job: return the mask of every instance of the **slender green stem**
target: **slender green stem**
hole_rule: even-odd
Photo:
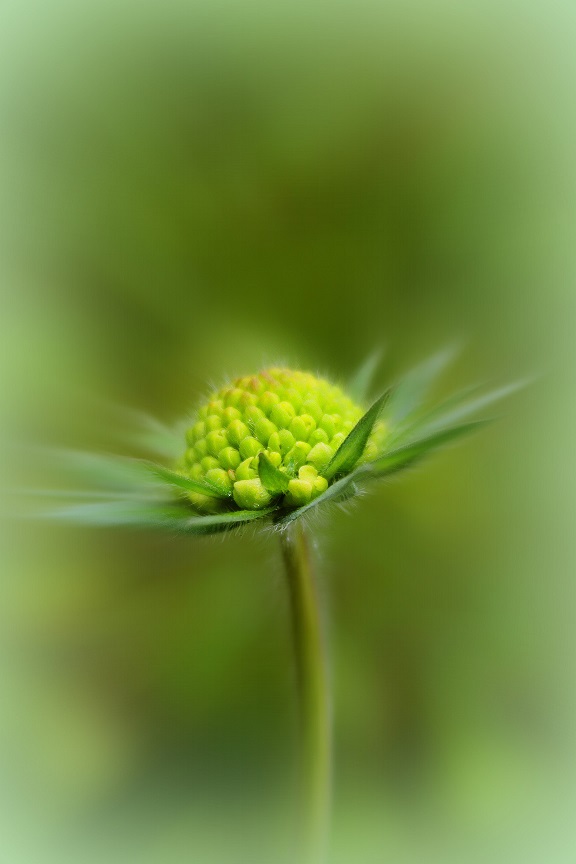
[[[287,575],[291,609],[293,636],[299,691],[302,737],[302,798],[304,837],[304,864],[324,864],[327,854],[331,800],[331,758],[332,754],[331,705],[326,646],[324,640],[318,591],[314,576],[310,544],[300,519],[282,533],[282,551]]]

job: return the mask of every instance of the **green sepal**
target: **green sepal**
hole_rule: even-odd
[[[456,348],[452,346],[439,352],[420,364],[404,375],[393,389],[387,405],[384,418],[392,429],[396,427],[413,414],[420,407],[436,380],[453,359],[456,353]]]
[[[458,438],[476,431],[491,421],[480,420],[436,431],[425,437],[420,438],[402,446],[390,450],[361,468],[373,477],[383,477],[407,468],[426,456],[432,451],[437,449]]]
[[[57,499],[71,501],[81,501],[138,500],[152,501],[157,500],[169,500],[165,490],[155,484],[146,489],[118,490],[65,489],[53,488],[40,489],[36,488],[20,489],[16,490],[15,494],[22,496],[27,500],[38,498],[43,500],[50,499]]]
[[[173,519],[171,524],[167,526],[176,530],[197,535],[203,535],[227,531],[255,521],[262,520],[276,512],[275,506],[259,510],[237,510],[224,513],[180,518],[176,523]]]
[[[133,435],[134,442],[141,445],[143,449],[168,459],[176,459],[180,453],[186,428],[186,421],[181,421],[173,427],[167,426],[149,415],[141,414],[142,428]]]
[[[176,460],[182,449],[182,444],[188,423],[187,418],[182,418],[170,425],[166,424],[155,417],[142,410],[122,405],[105,403],[103,407],[110,415],[108,422],[117,430],[121,439],[130,445],[131,450],[136,445],[140,451],[163,457],[168,460]]]
[[[144,462],[149,471],[159,479],[171,485],[179,488],[187,492],[199,493],[210,497],[219,498],[231,497],[231,493],[227,496],[223,495],[221,490],[219,490],[207,482],[191,479],[155,463],[148,462]]]
[[[458,424],[470,416],[522,389],[529,382],[522,380],[501,387],[480,395],[474,398],[470,398],[471,394],[479,388],[468,388],[453,395],[423,414],[407,431],[412,438],[414,431],[423,431],[430,432]]]
[[[147,528],[156,528],[190,534],[203,535],[227,531],[244,524],[265,518],[275,512],[275,507],[259,511],[239,510],[218,514],[198,515],[192,513],[191,508],[168,503],[165,505],[135,501],[121,500],[110,500],[78,504],[53,510],[42,515],[46,518],[56,519],[88,526],[127,526]]]
[[[378,398],[358,422],[338,449],[322,474],[328,480],[337,475],[345,474],[352,470],[362,456],[371,432],[380,412],[389,396],[389,391]]]
[[[183,518],[190,519],[190,510],[186,511],[175,504],[169,503],[165,504],[117,498],[106,501],[94,501],[86,503],[77,503],[47,511],[39,514],[42,518],[52,519],[89,526],[97,526],[110,527],[114,526],[169,527]]]
[[[290,477],[285,474],[273,465],[266,453],[260,452],[258,459],[258,472],[261,483],[270,494],[277,495],[287,492]]]
[[[364,404],[368,397],[374,376],[381,362],[383,354],[383,348],[378,348],[368,356],[349,381],[346,391],[352,400],[360,405]]]
[[[139,493],[154,488],[149,472],[143,469],[143,460],[113,455],[105,455],[81,451],[60,449],[44,451],[40,450],[44,464],[53,466],[57,471],[60,478],[67,477],[71,481],[81,482],[86,490],[98,489]]]

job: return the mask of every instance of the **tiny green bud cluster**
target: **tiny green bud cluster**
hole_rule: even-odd
[[[177,466],[179,472],[193,480],[208,484],[220,497],[206,496],[191,491],[190,499],[199,508],[205,510],[221,509],[229,498],[241,509],[256,510],[269,506],[275,496],[262,483],[259,474],[259,459],[263,453],[272,465],[286,477],[286,489],[282,503],[288,507],[299,507],[308,503],[327,489],[328,481],[322,474],[336,452],[363,414],[363,409],[346,396],[340,388],[309,373],[282,368],[270,368],[255,375],[237,379],[213,394],[198,411],[196,420],[186,432],[187,450]],[[383,427],[381,423],[376,425],[364,451],[363,460],[376,456]]]

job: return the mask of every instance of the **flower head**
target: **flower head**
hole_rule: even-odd
[[[218,496],[192,492],[188,495],[193,504],[204,510],[223,509],[230,498],[240,509],[259,510],[269,506],[276,497],[284,507],[297,507],[306,504],[327,490],[328,482],[325,472],[340,447],[363,415],[363,410],[338,387],[309,373],[282,368],[269,368],[254,375],[236,379],[215,393],[199,408],[195,420],[186,432],[187,448],[176,469],[183,475],[211,486]],[[358,460],[366,460],[376,455],[384,434],[384,424],[380,422],[375,425]]]
[[[364,410],[366,396],[376,364],[374,357],[368,359],[345,390],[311,373],[276,367],[235,379],[210,395],[190,422],[171,429],[148,417],[143,435],[149,448],[169,458],[169,463],[69,453],[68,463],[79,473],[98,481],[94,490],[50,491],[50,495],[69,499],[69,504],[49,514],[85,523],[152,525],[201,534],[227,530],[246,523],[263,520],[284,526],[328,501],[338,502],[353,496],[367,484],[406,469],[440,447],[480,427],[485,421],[468,421],[468,417],[519,388],[517,383],[480,395],[470,388],[426,409],[428,392],[454,352],[443,351],[413,369]]]

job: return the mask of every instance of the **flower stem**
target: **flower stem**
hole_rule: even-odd
[[[331,705],[326,646],[324,640],[318,591],[313,570],[310,543],[300,520],[283,531],[281,537],[282,551],[286,570],[290,600],[294,646],[299,693],[302,746],[302,802],[304,835],[304,864],[324,864],[327,854],[331,799],[331,752],[332,748],[331,717]]]

